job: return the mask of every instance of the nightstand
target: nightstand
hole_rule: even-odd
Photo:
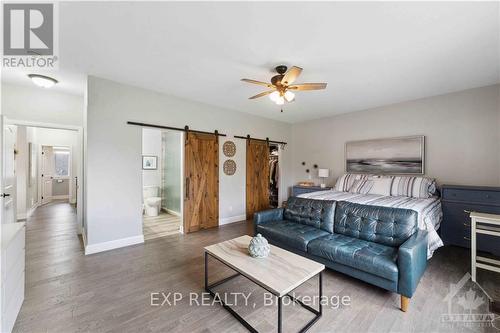
[[[334,188],[330,187],[326,187],[322,188],[319,186],[301,186],[297,185],[292,187],[292,196],[297,196],[301,194],[313,192],[322,191],[332,190]]]

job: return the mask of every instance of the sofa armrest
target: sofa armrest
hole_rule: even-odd
[[[284,209],[282,208],[278,208],[274,209],[271,209],[258,212],[254,213],[254,226],[256,229],[257,225],[266,223],[272,221],[282,220],[283,218],[283,213]]]
[[[255,225],[260,224],[266,223],[266,222],[283,220],[283,208],[276,208],[274,209],[270,209],[261,211],[254,214],[253,215],[253,221]]]
[[[397,260],[399,272],[398,290],[399,294],[410,298],[415,291],[419,281],[425,271],[427,264],[428,232],[423,230],[419,230],[415,233],[399,247]]]

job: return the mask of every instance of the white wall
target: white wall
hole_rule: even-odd
[[[142,134],[142,155],[157,156],[157,170],[142,170],[143,178],[143,186],[161,186],[161,168],[162,140],[162,134],[160,130],[144,128]],[[136,166],[141,169],[142,163]]]
[[[143,89],[125,85],[91,76],[88,78],[86,124],[86,202],[85,213],[88,244],[93,250],[99,248],[98,243],[113,242],[102,245],[100,249],[126,245],[140,240],[142,233],[141,206],[142,198],[141,170],[135,167],[141,163],[141,128],[125,124],[129,121],[134,121],[179,127],[189,126],[194,129],[209,131],[218,130],[222,133],[249,134],[256,137],[288,141],[291,125],[230,110],[223,109],[162,94]],[[220,191],[220,209],[226,211],[233,198],[228,198],[226,191]],[[282,160],[284,166],[291,164],[286,162],[290,157],[289,150],[285,150]],[[290,176],[290,170],[283,168],[282,173],[285,180]],[[236,205],[232,204],[234,216],[243,215],[245,211],[234,211]],[[224,188],[224,178],[219,185]],[[284,186],[290,184],[284,181]]]
[[[35,128],[29,127],[26,128],[27,140],[28,145],[31,141],[34,156],[33,161],[34,174],[34,178],[32,184],[29,183],[29,177],[27,180],[27,204],[26,202],[27,212],[28,216],[37,205],[38,203],[38,192],[39,188],[37,180],[38,178],[39,157],[39,153],[40,149],[36,143],[36,132]],[[30,177],[29,170],[29,164],[28,164],[27,176]],[[27,162],[29,163],[29,158]]]
[[[497,84],[498,90],[497,95],[497,99],[498,125],[498,132],[497,130],[498,136],[498,142],[500,142],[500,83],[498,86]],[[500,167],[500,144],[499,143],[498,152],[498,161]],[[500,178],[500,168],[498,170],[499,176],[499,180]]]
[[[246,142],[247,141],[230,137],[219,137],[219,158],[220,162],[219,167],[219,176],[220,184],[219,186],[220,196],[226,198],[224,204],[219,206],[219,214],[220,224],[225,224],[246,219]],[[224,142],[229,140],[234,142],[236,146],[236,152],[235,156],[229,158],[224,155],[222,149]],[[223,164],[227,159],[231,159],[235,161],[236,165],[236,171],[234,175],[228,176],[223,171]]]
[[[1,103],[2,109],[2,114],[8,118],[12,119],[37,122],[78,126],[82,126],[83,122],[84,99],[83,96],[74,95],[57,92],[47,89],[34,86],[27,86],[1,83],[2,99]]]
[[[176,213],[181,214],[183,201],[182,195],[183,177],[183,173],[182,166],[183,168],[184,145],[184,137],[182,132],[174,131],[168,131],[162,132],[165,139],[165,162],[164,169],[165,175],[166,199],[164,203],[167,205],[164,208]]]
[[[25,126],[18,126],[17,131],[17,135],[16,146],[17,152],[15,162],[16,183],[17,193],[16,199],[17,215],[17,220],[27,219],[27,203],[28,181],[28,167],[29,169],[28,160],[29,155],[28,151],[27,130]]]
[[[344,172],[344,147],[345,141],[413,135],[426,135],[426,174],[437,179],[440,184],[486,185],[493,186],[500,186],[500,155],[499,86],[496,85],[402,103],[305,122],[293,126],[293,175],[295,181],[306,179],[305,168],[299,163],[306,161],[309,167],[316,163],[322,168],[330,168],[331,176],[328,183],[333,184],[336,178]]]
[[[32,183],[30,185],[29,152],[29,143],[32,143],[32,148],[35,153],[33,163],[33,167],[36,175],[38,176],[38,170],[39,160],[37,143],[36,138],[36,132],[35,128],[23,126],[17,126],[17,135],[16,148],[18,152],[16,156],[16,170],[17,192],[16,202],[17,210],[17,216],[18,220],[25,219],[31,214],[38,204],[38,184],[37,177],[34,178]]]

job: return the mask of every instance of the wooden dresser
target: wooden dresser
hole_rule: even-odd
[[[1,277],[1,305],[2,323],[1,332],[11,332],[15,323],[18,314],[24,300],[25,276],[25,223],[15,222],[17,223],[8,223],[1,226],[2,230]]]
[[[292,187],[292,196],[295,196],[306,193],[321,191],[330,190],[332,189],[332,187],[328,187],[322,188],[319,186],[302,186],[296,185]]]
[[[471,235],[470,220],[470,212],[473,211],[481,213],[500,214],[500,187],[494,187],[462,186],[452,185],[442,185],[442,197],[443,219],[441,226],[441,237],[446,245],[455,245],[463,247],[470,248],[470,239]],[[500,257],[500,242],[494,236],[484,235],[477,235],[477,250],[491,253]]]

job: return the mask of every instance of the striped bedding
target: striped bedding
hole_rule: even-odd
[[[439,229],[442,218],[442,212],[441,203],[438,197],[433,197],[425,199],[421,199],[399,196],[386,196],[374,194],[364,194],[345,192],[333,190],[328,191],[323,191],[307,193],[299,195],[299,197],[321,200],[325,200],[346,201],[355,203],[379,206],[399,208],[412,209],[418,213],[418,225],[420,229],[428,231],[429,235],[428,240],[428,258],[431,258],[435,250],[444,245],[436,230]]]

